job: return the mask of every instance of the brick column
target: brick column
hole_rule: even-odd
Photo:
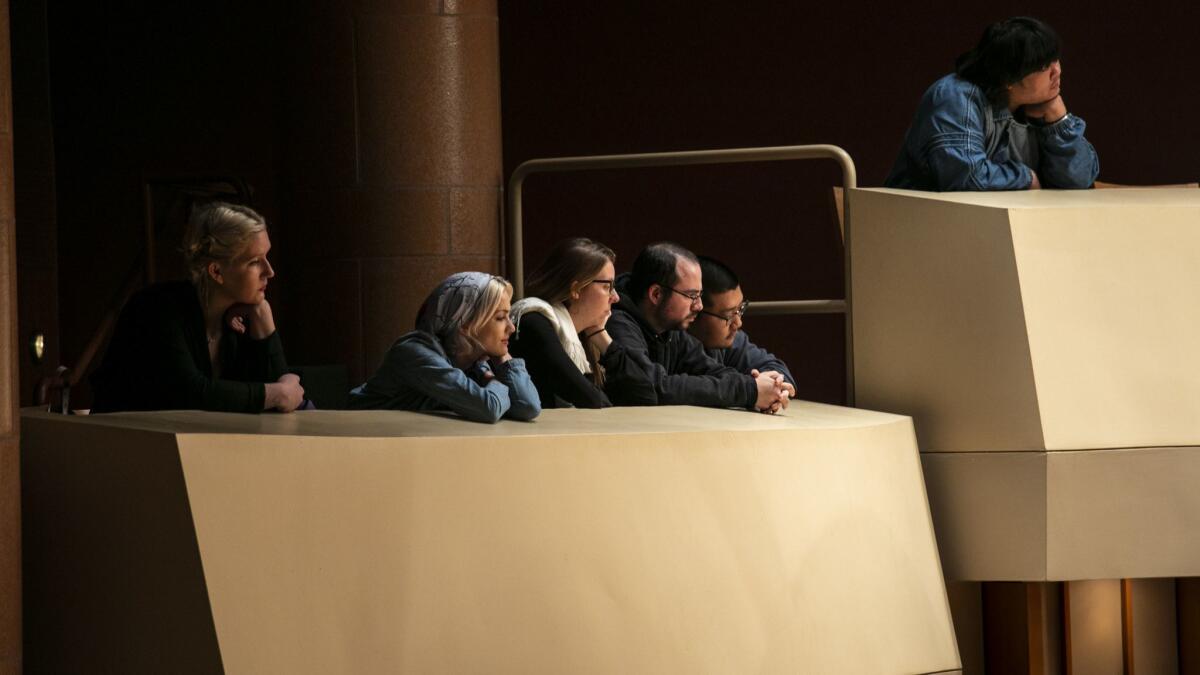
[[[19,466],[19,425],[17,413],[18,361],[14,197],[9,13],[8,0],[0,0],[0,315],[3,319],[0,323],[0,675],[15,675],[21,672],[21,624]]]
[[[286,302],[279,319],[290,361],[297,363],[347,363],[355,383],[374,370],[393,339],[410,329],[422,299],[440,279],[453,272],[470,269],[499,272],[502,165],[499,90],[499,42],[496,0],[364,0],[309,9],[297,24],[303,27],[288,39],[287,124],[284,149],[284,199],[275,260]]]

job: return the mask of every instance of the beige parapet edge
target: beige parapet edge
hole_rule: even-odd
[[[677,408],[545,411],[535,423],[488,425],[402,412],[329,412],[252,416],[176,412],[114,415],[68,421],[26,411],[26,456],[36,465],[42,441],[73,444],[66,454],[86,452],[94,464],[124,451],[113,435],[135,444],[175,438],[220,654],[226,672],[730,672],[929,673],[956,670],[959,663],[911,422],[898,416],[796,401],[786,415],[775,417],[735,411]],[[89,503],[69,504],[70,518],[86,521]],[[109,563],[123,552],[103,549],[95,554]],[[104,444],[91,441],[98,426],[108,430]],[[107,608],[111,622],[121,622],[121,608]],[[53,482],[50,469],[38,480]]]
[[[1200,514],[1200,447],[1176,447],[1044,452],[979,453],[923,453],[922,459],[946,580],[1039,581],[1200,576],[1200,539],[1196,535],[1196,514]]]
[[[1200,328],[1200,190],[1189,189],[972,193],[930,193],[877,189],[851,190],[854,213],[852,286],[857,405],[913,416],[923,451],[953,452],[1055,450],[1200,445],[1200,353],[1194,343]]]

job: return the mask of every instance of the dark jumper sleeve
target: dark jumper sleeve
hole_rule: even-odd
[[[224,338],[235,340],[236,355],[227,366],[224,374],[225,378],[245,381],[275,382],[287,372],[287,365],[278,331],[261,340],[256,340],[247,336],[227,331]]]
[[[612,402],[620,406],[649,406],[658,405],[658,393],[655,385],[658,375],[656,365],[649,358],[647,341],[636,321],[624,311],[614,311],[606,324],[606,328],[614,342],[614,346],[621,346],[627,365],[623,370],[624,386],[618,388],[612,380],[605,385]]]
[[[275,381],[286,369],[281,344],[276,334],[243,350],[232,334],[224,337],[220,357],[224,372],[221,380],[212,377],[202,311],[194,287],[188,282],[166,282],[146,288],[134,295],[123,309],[101,366],[93,378],[96,412],[178,409],[258,413],[262,411],[265,398],[265,381]]]
[[[660,387],[660,400],[667,405],[678,404],[701,405],[716,407],[743,407],[753,410],[757,400],[757,389],[755,380],[748,375],[739,372],[711,358],[704,350],[700,341],[684,331],[680,331],[674,370],[688,375],[674,375],[664,378]]]
[[[519,332],[513,337],[510,350],[515,357],[524,358],[527,369],[539,394],[543,408],[554,407],[556,403],[556,396],[579,408],[599,408],[613,405],[608,397],[587,378],[567,355],[550,320],[539,313],[529,312],[521,318]]]
[[[607,326],[614,341],[621,343],[641,373],[630,372],[631,376],[639,377],[650,385],[618,398],[614,390],[609,391],[619,405],[693,405],[715,407],[744,407],[753,409],[757,395],[755,380],[721,364],[707,355],[699,341],[682,331],[673,331],[675,340],[670,343],[667,357],[669,368],[650,358],[650,347],[643,332],[634,318],[624,311],[617,311],[610,317]]]
[[[608,397],[614,402],[657,400],[653,384],[645,375],[643,370],[622,344],[614,339],[608,348],[600,357],[600,364],[604,369],[604,387]]]
[[[193,335],[177,322],[160,323],[157,331],[147,331],[148,336],[157,334],[157,364],[159,380],[153,388],[159,391],[168,409],[194,409],[210,411],[255,413],[262,412],[265,400],[265,384],[260,381],[242,381],[232,378],[212,379],[209,369],[200,367],[208,357],[203,335]]]

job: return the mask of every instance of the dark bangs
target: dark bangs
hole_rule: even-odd
[[[1050,26],[1036,19],[1025,17],[1018,18],[1036,25],[1037,30],[1031,30],[1018,36],[1023,43],[1020,56],[1020,65],[1015,74],[1006,84],[1015,83],[1031,73],[1042,70],[1061,57],[1061,47],[1059,37]]]
[[[977,46],[956,59],[956,73],[962,78],[980,87],[994,105],[1006,104],[1008,99],[1007,87],[1028,75],[1044,68],[1061,58],[1061,45],[1057,34],[1050,26],[1033,17],[1015,17],[990,25],[984,32]]]

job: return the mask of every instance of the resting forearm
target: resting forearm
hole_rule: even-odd
[[[262,408],[264,410],[272,410],[278,408],[284,400],[283,385],[279,383],[267,383],[263,385],[265,389],[264,402]]]
[[[541,413],[540,399],[529,375],[525,368],[523,360],[517,359],[512,359],[499,366],[495,374],[497,379],[509,388],[510,400],[510,406],[507,413],[511,418],[526,421],[536,418]]]

